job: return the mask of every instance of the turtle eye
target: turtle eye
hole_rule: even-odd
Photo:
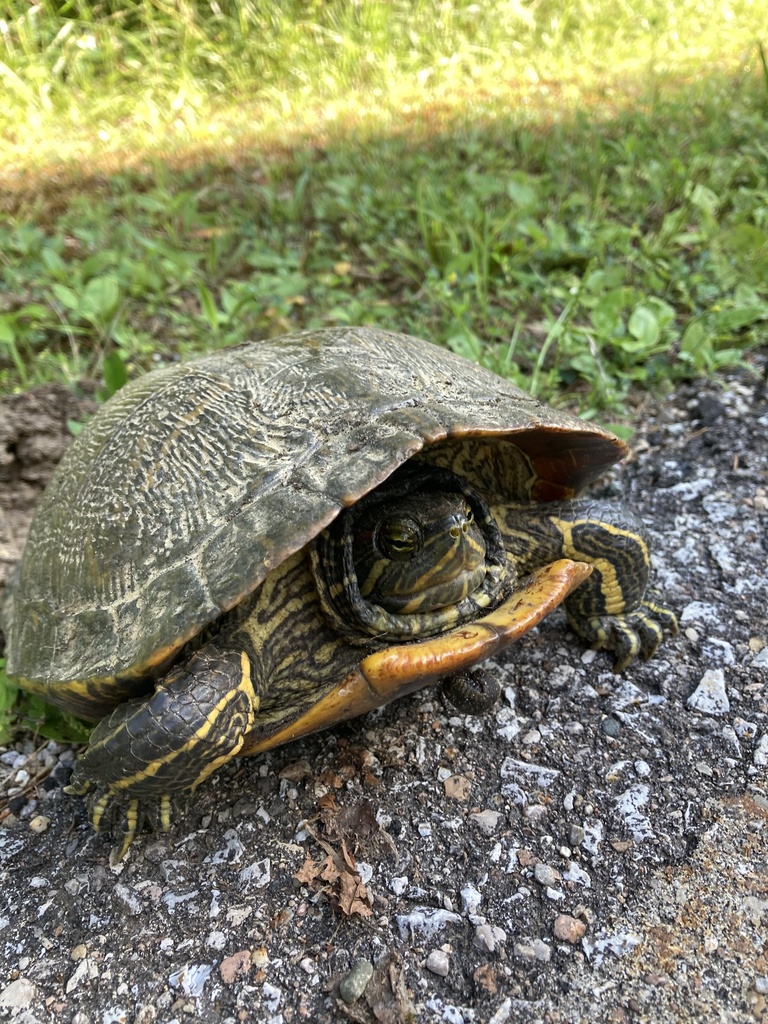
[[[399,516],[393,516],[382,522],[377,533],[377,544],[382,554],[393,560],[406,560],[414,555],[421,545],[421,532],[418,526],[413,520]]]

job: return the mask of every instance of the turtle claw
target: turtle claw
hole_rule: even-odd
[[[674,636],[678,631],[677,620],[675,614],[655,599],[660,595],[649,589],[637,608],[626,614],[597,616],[584,620],[568,613],[569,624],[574,631],[589,642],[593,648],[610,650],[616,657],[613,668],[614,673],[622,673],[637,656],[646,661],[654,655],[662,641],[665,631]]]
[[[91,824],[95,831],[101,833],[111,832],[119,844],[114,860],[118,862],[122,861],[131,845],[145,823],[155,832],[168,832],[172,825],[174,802],[169,794],[137,798],[96,786],[89,782],[75,783],[64,788],[67,794],[83,797]]]

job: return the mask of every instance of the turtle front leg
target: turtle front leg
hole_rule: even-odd
[[[640,521],[633,515],[606,502],[580,500],[545,504],[505,510],[502,529],[508,549],[518,560],[523,570],[527,571],[562,556],[591,564],[594,572],[565,600],[564,605],[571,628],[594,647],[609,649],[615,656],[614,672],[622,672],[637,655],[647,659],[655,653],[666,631],[677,633],[677,621],[673,612],[664,605],[660,594],[649,586],[651,566],[647,537]]]
[[[191,792],[220,766],[238,754],[252,726],[260,702],[251,679],[251,663],[247,653],[240,649],[221,650],[211,643],[159,682],[151,696],[125,702],[96,726],[84,756],[77,762],[67,792],[85,796],[91,822],[97,831],[118,830],[124,835],[118,859],[123,857],[144,820],[158,830],[169,830],[173,800],[178,795]]]

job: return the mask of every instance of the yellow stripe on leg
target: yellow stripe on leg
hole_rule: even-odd
[[[212,762],[213,767],[206,766],[205,776],[235,755],[242,745],[244,736],[252,727],[259,700],[253,688],[250,669],[250,662],[246,653],[241,652],[241,679],[237,686],[226,694],[208,713],[196,732],[185,744],[148,764],[138,772],[112,783],[112,790],[125,790],[139,782],[153,777],[164,767],[182,756],[190,753],[200,743],[204,742],[214,729],[220,717],[229,708],[235,693],[245,693],[248,699],[248,710],[241,736],[230,751]]]

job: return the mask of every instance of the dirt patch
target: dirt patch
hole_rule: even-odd
[[[73,438],[69,423],[80,423],[95,411],[96,403],[89,397],[78,397],[63,385],[52,384],[38,387],[27,392],[3,399],[0,403],[0,587],[4,586],[21,554],[34,510],[51,475]]]

